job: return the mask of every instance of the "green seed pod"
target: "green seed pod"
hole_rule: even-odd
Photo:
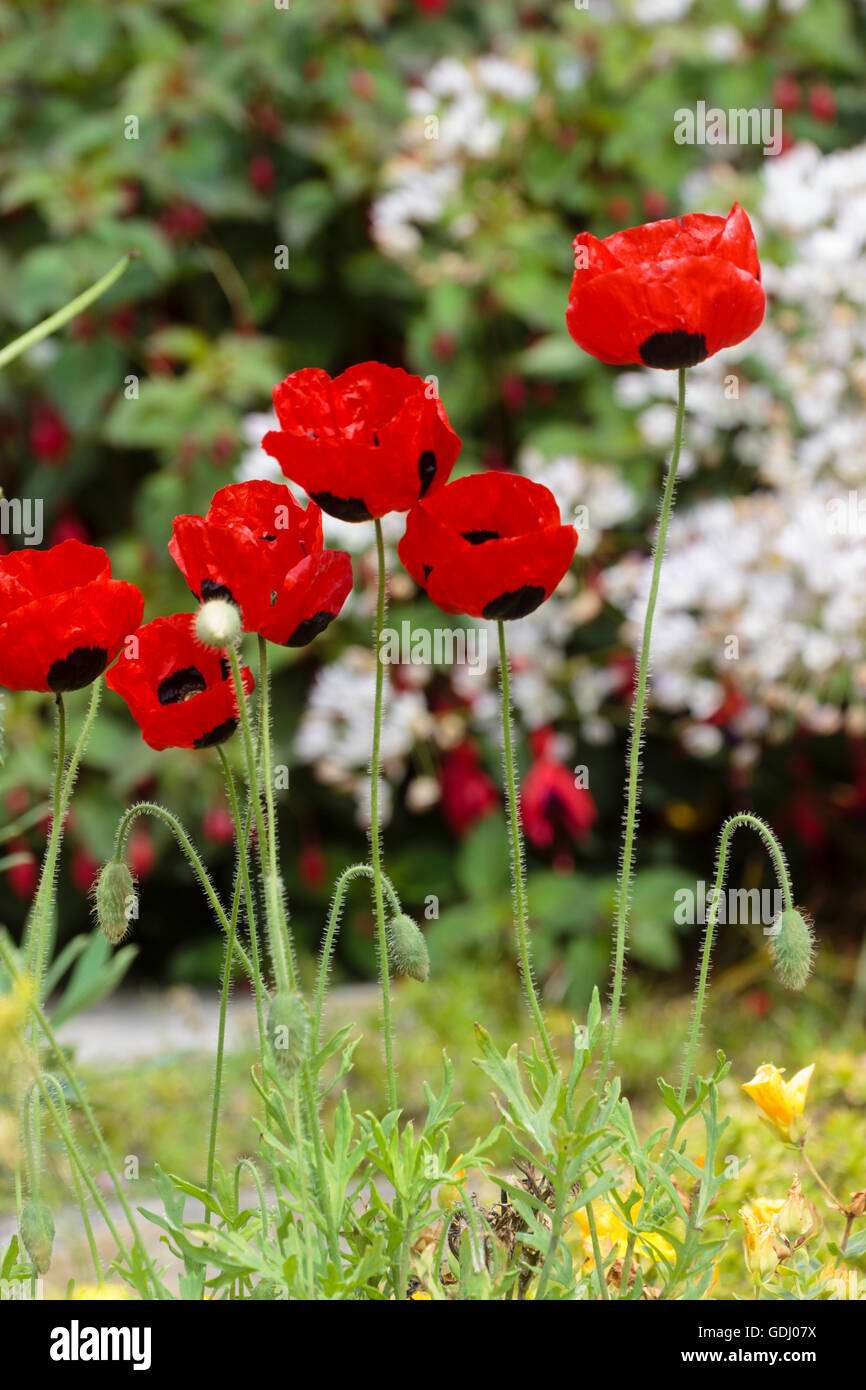
[[[119,944],[128,934],[130,921],[137,918],[137,899],[133,875],[125,862],[114,858],[106,864],[99,875],[94,891],[95,913],[99,927],[106,938],[113,946]]]
[[[303,1060],[310,1041],[312,1020],[308,1007],[299,995],[289,991],[276,993],[271,1002],[268,1016],[267,1031],[273,1058],[278,1074],[286,1080],[292,1080]]]
[[[422,982],[427,980],[429,973],[429,952],[423,936],[417,924],[406,914],[398,914],[388,925],[388,949],[390,961],[395,972],[408,976]]]
[[[811,924],[804,913],[794,907],[783,910],[773,927],[770,937],[770,947],[777,973],[784,984],[790,989],[799,991],[804,988],[811,973],[814,951],[814,937]]]
[[[54,1222],[49,1208],[40,1200],[31,1200],[25,1204],[22,1210],[19,1228],[21,1241],[38,1275],[44,1275],[50,1267],[55,1231]]]

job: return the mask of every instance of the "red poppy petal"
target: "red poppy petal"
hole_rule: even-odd
[[[294,647],[305,646],[325,629],[341,610],[354,584],[351,558],[347,552],[325,551],[303,561],[288,575],[275,603],[259,629],[262,636],[273,642]]]
[[[487,618],[524,616],[549,597],[570,566],[577,544],[577,533],[573,527],[559,525],[504,540],[491,540],[450,555],[434,566],[427,579],[427,591],[432,601],[447,612]]]

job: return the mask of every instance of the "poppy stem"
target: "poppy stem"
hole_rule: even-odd
[[[529,946],[528,918],[523,846],[519,818],[518,786],[514,759],[509,669],[504,622],[500,618],[498,625],[501,702],[504,758],[510,831],[514,910],[520,968],[528,1002],[551,1069],[556,1073],[558,1065],[535,988]]]
[[[46,898],[50,899],[54,886],[59,849],[62,838],[64,813],[63,792],[65,769],[66,723],[66,710],[62,693],[56,695],[56,744],[54,782],[51,825],[47,847],[43,860],[37,892],[24,942],[28,968],[37,984],[41,996],[41,984],[45,953],[43,919],[46,915]]]
[[[348,886],[355,878],[364,876],[372,879],[372,866],[367,863],[358,863],[347,867],[336,880],[325,937],[320,957],[315,998],[313,1038],[317,1046],[321,1040],[321,1029],[328,972],[341,915],[343,902]],[[387,876],[383,874],[383,883],[395,916],[401,915],[402,908],[394,887]]]
[[[138,253],[132,250],[125,255],[103,276],[79,296],[8,344],[0,352],[0,369],[45,337],[55,332],[87,308],[110,288],[121,277]]]
[[[242,822],[234,776],[223,746],[218,744],[217,749],[222,766],[234,824],[238,859],[238,866],[232,908],[233,919],[238,911],[238,895],[242,886],[250,940],[251,955],[259,1037],[262,1057],[264,1056],[264,1000],[265,994],[261,971],[261,965],[252,888],[249,873],[248,850],[252,819],[252,807],[248,805],[245,818]]]
[[[251,892],[247,864],[247,847],[252,814],[250,809],[247,816],[246,825],[242,825],[232,773],[222,746],[218,746],[217,751],[221,762],[234,820],[238,859],[228,937],[226,941],[221,991],[207,1162],[206,1190],[212,1194],[222,1092],[227,1008],[242,886],[244,887],[255,969],[254,983],[261,1057],[264,1058],[264,1030],[258,955],[255,927],[252,916]],[[211,1212],[208,1207],[205,1212],[205,1223],[210,1224]]]
[[[771,829],[763,820],[749,813],[736,813],[725,822],[720,836],[715,883],[707,917],[702,955],[692,1021],[679,1097],[680,1106],[685,1104],[700,1033],[713,941],[725,879],[730,841],[736,829],[741,825],[754,829],[764,842],[775,866],[785,908],[792,908],[792,895],[789,877],[783,851]]]
[[[390,977],[385,919],[381,859],[381,837],[379,819],[379,782],[381,731],[384,685],[384,665],[381,655],[381,636],[384,629],[387,593],[387,574],[384,542],[381,519],[375,518],[378,570],[378,583],[374,641],[374,654],[376,666],[375,696],[370,776],[370,834],[373,893],[377,924],[377,939],[382,996],[382,1018],[386,1074],[386,1092],[389,1109],[397,1110],[397,1091],[394,1065],[391,1008]]]
[[[661,501],[657,533],[653,551],[652,575],[640,651],[636,691],[632,711],[627,768],[627,800],[624,836],[617,889],[613,977],[610,1017],[597,1086],[599,1098],[607,1076],[618,1025],[623,991],[626,937],[634,859],[635,837],[638,817],[641,750],[646,719],[650,652],[653,620],[657,601],[668,527],[673,508],[676,482],[684,429],[686,368],[679,368],[678,373],[678,400],[672,453]]]
[[[281,885],[278,874],[271,876],[270,861],[270,840],[264,820],[257,762],[254,750],[249,712],[236,649],[232,645],[228,649],[235,688],[243,739],[251,801],[257,830],[260,867],[264,890],[269,946],[278,990],[295,990],[294,964],[288,944],[288,931]],[[262,733],[265,745],[269,740],[269,733],[263,722]],[[262,708],[262,721],[267,717],[267,705]],[[265,764],[269,769],[269,754]]]

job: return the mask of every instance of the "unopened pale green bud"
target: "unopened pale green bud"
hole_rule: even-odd
[[[197,614],[195,626],[198,639],[210,647],[223,648],[233,645],[240,639],[242,629],[239,610],[233,602],[222,598],[213,598],[204,603]]]
[[[429,952],[423,936],[417,924],[407,914],[399,914],[391,920],[388,926],[388,952],[394,971],[422,982],[427,980],[429,973]]]
[[[130,921],[137,917],[137,898],[133,876],[127,864],[121,860],[113,859],[106,864],[99,875],[94,892],[95,910],[98,926],[108,941],[114,945],[120,943],[128,933]]]
[[[38,1200],[31,1200],[25,1204],[22,1210],[19,1226],[19,1232],[22,1243],[38,1275],[44,1275],[50,1267],[51,1262],[55,1229],[54,1222],[50,1211],[46,1204]]]
[[[777,973],[784,984],[790,989],[798,991],[804,988],[811,973],[814,951],[814,937],[811,924],[803,912],[795,908],[787,908],[782,912],[774,925],[770,938],[770,947]]]
[[[271,1002],[268,1017],[267,1030],[272,1054],[278,1074],[286,1080],[293,1079],[306,1054],[311,1034],[311,1016],[308,1006],[299,995],[290,991],[281,991],[274,996]]]

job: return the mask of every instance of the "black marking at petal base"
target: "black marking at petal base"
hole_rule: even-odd
[[[53,662],[47,671],[46,681],[51,691],[57,694],[81,689],[91,684],[105,669],[108,658],[107,649],[90,646],[82,646],[75,648],[64,657]]]
[[[419,496],[423,498],[436,476],[437,466],[436,454],[431,450],[426,450],[420,454],[418,462],[418,473],[421,486]]]
[[[488,603],[483,610],[483,615],[486,619],[505,620],[512,620],[524,617],[533,611],[543,602],[545,595],[544,587],[524,584],[520,589],[503,593]]]
[[[185,702],[189,698],[206,690],[207,684],[203,674],[196,668],[192,666],[178,670],[161,680],[157,688],[157,697],[161,705],[166,705]]]
[[[236,730],[238,721],[235,717],[231,717],[194,741],[194,748],[199,749],[213,747],[227,740]]]
[[[429,577],[433,569],[433,565],[423,564],[422,566],[424,573],[425,584],[429,579]]]
[[[329,514],[341,520],[352,522],[360,522],[373,518],[363,499],[355,497],[341,498],[327,491],[310,493],[313,501]]]
[[[308,645],[317,636],[326,629],[336,615],[328,610],[321,610],[311,617],[301,622],[284,644],[288,647],[302,647]]]
[[[462,537],[473,545],[479,545],[491,540],[500,538],[498,531],[487,529],[477,529],[463,532]]]
[[[697,333],[690,333],[684,330],[652,333],[639,347],[639,355],[644,364],[651,367],[671,370],[693,366],[705,360],[708,356],[705,335]]]
[[[226,680],[230,679],[232,675],[230,661],[224,657],[220,657],[219,660],[220,667],[222,674],[222,678]]]
[[[236,600],[228,587],[209,578],[202,581],[200,598],[203,603],[214,599],[222,599],[230,602],[238,606]]]

